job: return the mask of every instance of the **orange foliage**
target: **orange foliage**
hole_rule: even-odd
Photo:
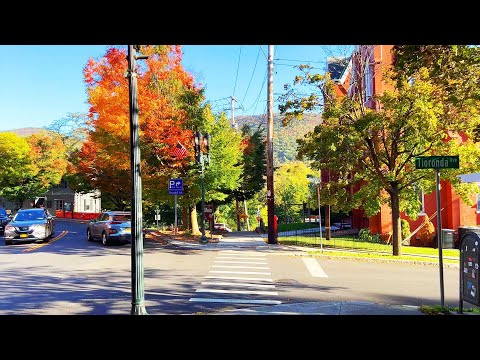
[[[179,96],[186,91],[200,91],[195,85],[193,77],[182,68],[181,61],[182,55],[180,46],[142,46],[141,55],[149,55],[148,59],[137,61],[137,78],[140,137],[142,164],[142,173],[149,177],[159,173],[159,167],[164,167],[164,171],[187,164],[193,157],[192,130],[187,128],[187,113],[179,105]],[[126,49],[118,47],[111,47],[106,52],[105,56],[99,60],[90,59],[84,69],[84,77],[87,88],[89,108],[89,123],[93,130],[89,135],[79,154],[77,172],[81,173],[102,191],[113,192],[121,191],[129,193],[130,147],[129,84],[126,75],[128,65]],[[176,145],[178,140],[187,148],[187,157],[179,159],[171,155],[171,151]]]

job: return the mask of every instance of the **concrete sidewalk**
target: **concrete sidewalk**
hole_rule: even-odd
[[[392,305],[366,302],[345,301],[341,302],[312,302],[285,304],[269,306],[257,307],[246,309],[228,311],[220,313],[222,315],[424,315],[417,306],[399,305]]]

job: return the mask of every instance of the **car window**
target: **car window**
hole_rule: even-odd
[[[109,217],[108,214],[104,213],[100,215],[99,220],[100,221],[104,221],[108,220]]]
[[[42,212],[24,211],[26,212],[18,212],[16,215],[14,220],[17,221],[25,221],[38,220],[42,220],[45,218],[45,214]]]
[[[114,215],[112,218],[113,221],[130,221],[131,216],[128,214],[124,214],[126,215]]]

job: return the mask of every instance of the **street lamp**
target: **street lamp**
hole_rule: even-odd
[[[322,230],[321,219],[320,202],[320,198],[321,178],[321,169],[319,178],[316,178],[310,175],[307,175],[308,180],[309,180],[315,184],[317,188],[318,208],[319,216],[318,214],[319,220],[319,226],[320,242],[320,246],[322,254],[323,252]]]
[[[200,239],[200,243],[208,243],[208,240],[205,234],[205,196],[204,175],[205,165],[210,163],[210,136],[207,132],[204,136],[200,131],[197,131],[194,138],[195,160],[200,164],[201,172],[202,206],[201,204],[202,213],[201,230],[202,234]]]

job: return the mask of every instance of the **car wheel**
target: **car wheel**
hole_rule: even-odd
[[[106,246],[110,244],[109,243],[107,236],[105,232],[103,232],[102,235],[102,244]]]
[[[92,241],[94,240],[91,234],[90,229],[87,229],[87,239],[88,241]]]
[[[13,243],[13,241],[11,240],[5,240],[5,245],[12,245]]]

